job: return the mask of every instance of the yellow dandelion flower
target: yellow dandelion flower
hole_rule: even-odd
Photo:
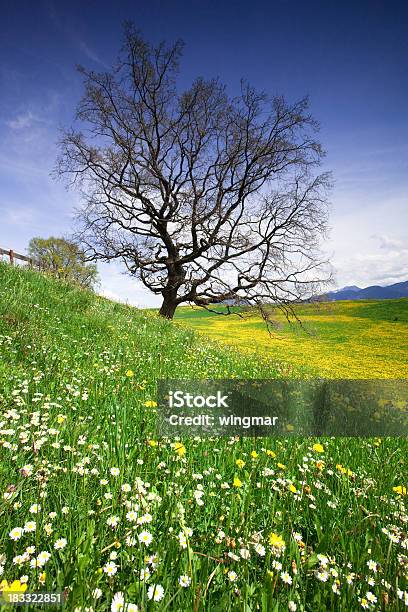
[[[241,459],[237,459],[236,461],[236,465],[240,468],[242,469],[245,465],[245,462]]]
[[[393,487],[393,491],[398,494],[404,496],[408,495],[408,491],[407,487],[401,485],[397,485],[399,486]]]
[[[347,468],[346,468],[340,464],[336,464],[336,469],[341,473],[348,476],[353,476],[353,472]]]
[[[178,455],[178,456],[183,457],[186,453],[186,449],[183,443],[179,442],[176,442],[172,444],[173,449],[175,450]]]
[[[22,582],[19,580],[15,580],[9,584],[7,580],[3,580],[0,584],[0,593],[3,600],[8,603],[12,603],[12,596],[19,593],[24,593],[27,589],[27,584]]]
[[[280,549],[285,547],[285,542],[281,536],[273,532],[269,534],[269,544],[274,548]]]
[[[149,400],[144,403],[145,408],[146,407],[149,408],[153,408],[157,407],[157,402],[153,400]]]
[[[148,440],[148,444],[150,447],[154,447],[158,445],[158,442],[155,440]]]
[[[276,457],[276,453],[273,451],[268,449],[269,450],[266,450],[267,457],[268,456],[274,458]]]
[[[23,583],[19,580],[15,580],[11,582],[9,584],[7,580],[3,580],[0,584],[0,590],[3,594],[9,592],[25,592],[27,589],[27,584]]]
[[[130,369],[129,368],[126,372],[126,377],[130,378],[134,376],[134,372]]]
[[[258,454],[254,449],[251,453],[251,457],[254,459],[258,458],[259,455]]]
[[[315,443],[312,447],[313,451],[320,453],[323,453],[324,451],[324,446],[319,443]]]
[[[284,464],[280,463],[278,463],[277,466],[278,468],[284,470],[286,467]]]
[[[242,482],[238,477],[234,477],[233,484],[234,487],[238,488],[242,487],[243,483]]]

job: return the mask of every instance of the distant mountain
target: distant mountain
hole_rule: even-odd
[[[329,301],[348,300],[379,299],[394,299],[408,297],[408,281],[404,281],[387,286],[371,286],[364,288],[360,288],[356,286],[348,286],[335,291],[329,292],[323,296],[320,297],[320,300],[324,299]]]
[[[351,286],[346,286],[339,290],[337,291],[347,291],[345,290],[352,291],[360,291],[361,289],[360,287],[353,285]]]

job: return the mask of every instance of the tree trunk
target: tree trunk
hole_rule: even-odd
[[[159,312],[160,316],[161,316],[168,319],[173,319],[175,311],[177,306],[177,302],[173,299],[166,297],[165,297]]]
[[[173,319],[175,311],[179,302],[178,301],[178,290],[182,283],[185,277],[185,273],[183,269],[179,264],[175,264],[174,261],[169,261],[167,265],[168,275],[166,286],[162,291],[163,301],[159,312],[160,316],[169,319]],[[177,256],[177,251],[175,251],[174,256]]]

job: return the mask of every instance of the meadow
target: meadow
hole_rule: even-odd
[[[237,314],[225,316],[189,306],[180,308],[175,312],[177,321],[221,342],[236,346],[247,353],[257,352],[260,356],[268,355],[280,362],[290,364],[300,372],[332,378],[354,378],[358,379],[387,378],[408,378],[408,298],[393,300],[345,301],[297,305],[294,311],[300,322],[292,317],[290,321],[276,308],[270,313],[272,324],[268,329],[259,315],[253,310],[240,310],[241,318]],[[226,307],[218,307],[218,311],[225,312]]]
[[[284,360],[290,353],[245,352],[202,336],[189,326],[164,321],[156,315],[118,304],[37,273],[0,264],[0,589],[4,602],[11,592],[60,591],[66,596],[65,610],[83,611],[134,610],[250,611],[401,610],[408,605],[407,439],[288,439],[278,438],[159,439],[155,433],[156,383],[159,378],[264,378],[295,375],[302,362]],[[406,372],[401,357],[397,358],[398,374]]]

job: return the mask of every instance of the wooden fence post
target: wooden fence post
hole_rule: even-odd
[[[13,249],[4,249],[0,247],[0,261],[3,255],[9,258],[10,265],[16,265],[19,260],[27,262],[30,267],[38,267],[40,271],[42,267],[40,261],[26,255],[24,255],[14,251]]]

